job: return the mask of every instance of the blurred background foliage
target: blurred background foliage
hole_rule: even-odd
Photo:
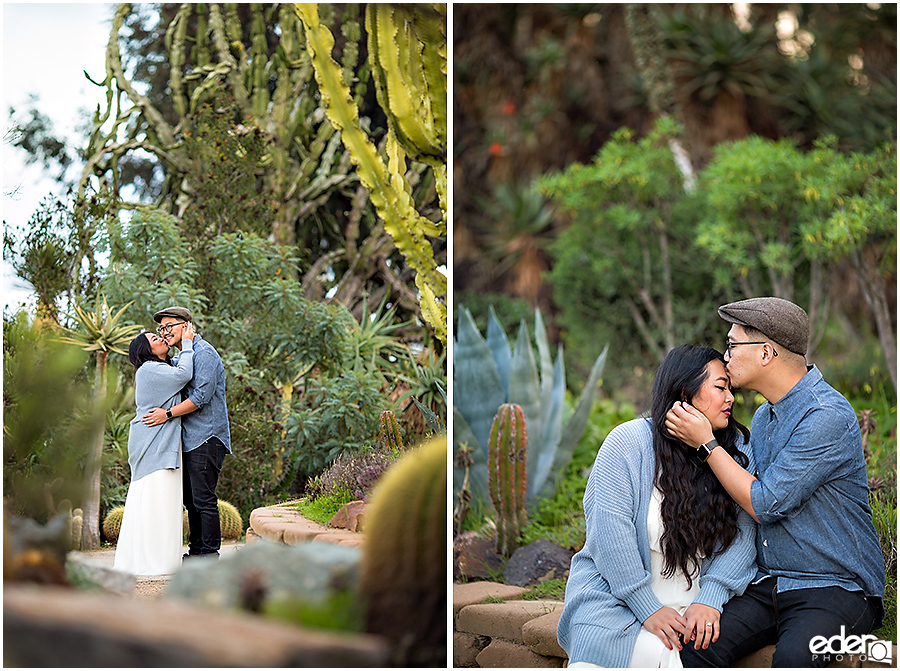
[[[895,4],[741,3],[727,4],[508,3],[454,5],[453,62],[453,298],[457,319],[464,306],[481,332],[486,332],[491,308],[507,333],[523,321],[532,329],[537,308],[546,326],[551,348],[566,348],[568,407],[604,346],[610,350],[588,424],[555,492],[537,503],[521,542],[547,538],[577,551],[583,543],[584,522],[581,504],[587,472],[604,437],[619,423],[648,412],[653,376],[668,348],[686,341],[722,348],[726,328],[715,312],[719,304],[759,295],[777,295],[802,305],[811,317],[810,359],[853,404],[865,436],[872,505],[888,568],[887,610],[895,613],[896,593],[896,270],[897,17]],[[470,501],[462,529],[490,534],[495,513],[489,501]],[[747,390],[736,396],[735,415],[747,425],[763,398]],[[896,641],[893,619],[880,633]]]
[[[605,342],[616,343],[605,374],[609,393],[646,394],[653,371],[669,346],[688,339],[718,343],[723,335],[714,306],[751,295],[778,294],[804,305],[815,322],[814,357],[825,365],[846,344],[825,336],[844,328],[850,340],[880,339],[882,355],[869,358],[864,369],[894,381],[896,364],[883,358],[896,340],[896,233],[893,225],[896,97],[896,5],[746,4],[665,5],[503,3],[454,6],[454,303],[469,307],[478,326],[484,326],[490,303],[508,330],[537,305],[555,342],[565,342],[572,368],[571,381],[582,380]],[[846,237],[837,220],[850,197],[863,198],[869,219]],[[830,163],[838,159],[861,167],[845,169],[859,179],[854,185]],[[846,246],[826,252],[822,241],[830,229]],[[863,293],[876,284],[883,295],[869,303]],[[687,160],[677,161],[673,146],[681,147]]]
[[[36,311],[4,315],[4,335],[36,333],[48,343],[74,324],[69,315],[76,306],[91,306],[101,294],[115,311],[124,308],[121,322],[153,329],[152,313],[175,303],[191,308],[199,332],[218,349],[224,361],[234,455],[225,462],[217,495],[238,507],[245,521],[254,508],[300,496],[336,457],[367,453],[377,447],[379,413],[396,410],[409,446],[432,432],[415,400],[446,422],[446,368],[443,342],[421,317],[416,275],[379,218],[342,138],[328,118],[307,48],[305,29],[291,4],[139,4],[111,5],[105,73],[87,73],[107,98],[84,123],[83,145],[68,144],[38,108],[10,111],[10,143],[59,176],[70,196],[45,201],[29,221],[5,221],[4,257],[35,290]],[[68,385],[93,378],[96,363],[82,357],[73,368],[65,356],[4,338],[4,434],[16,437],[35,417],[22,396],[57,394],[61,419],[82,414]],[[376,94],[365,26],[366,4],[318,4],[313,9],[337,41],[332,55],[342,70],[365,137],[384,161],[389,122]],[[80,482],[87,457],[86,447],[61,430],[48,435],[33,433],[4,443],[6,496],[28,483],[37,487],[15,510],[42,521],[52,514],[39,475]],[[130,477],[127,461],[128,422],[134,417],[133,370],[124,356],[110,353],[103,447],[100,514],[123,502]],[[409,209],[435,226],[444,215],[432,167],[401,157],[394,164],[402,174]],[[54,384],[38,376],[26,385],[16,371],[31,368],[37,355],[66,374]],[[429,233],[424,242],[436,266],[446,266],[446,235]],[[429,6],[417,15],[445,36],[447,15]],[[64,448],[72,459],[44,462]]]

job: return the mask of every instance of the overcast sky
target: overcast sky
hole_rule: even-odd
[[[105,104],[104,89],[91,84],[83,75],[86,70],[95,81],[105,78],[105,51],[115,5],[103,3],[2,3],[2,51],[4,136],[10,125],[9,106],[25,110],[31,94],[38,96],[40,110],[54,122],[57,132],[76,138],[75,129],[81,121],[80,109],[94,110],[97,104]],[[44,197],[57,191],[57,186],[38,165],[26,166],[20,151],[3,143],[2,220],[11,227],[25,225]],[[3,303],[14,310],[31,293],[3,262]],[[15,189],[15,196],[6,194]]]

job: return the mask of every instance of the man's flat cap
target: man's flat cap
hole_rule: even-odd
[[[193,321],[191,312],[187,308],[174,306],[159,311],[153,315],[155,322],[160,323],[163,317],[170,317],[192,322]]]
[[[776,343],[795,353],[806,356],[809,333],[809,321],[807,313],[800,307],[789,301],[774,297],[761,297],[743,300],[718,307],[718,315],[726,321],[743,326],[749,326],[759,331]]]

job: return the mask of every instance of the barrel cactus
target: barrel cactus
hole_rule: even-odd
[[[525,503],[527,484],[526,465],[528,440],[524,415],[521,407],[514,404],[502,404],[499,409],[492,426],[488,446],[488,482],[491,499],[497,511],[498,551],[503,556],[510,556],[518,546],[518,538],[527,521]]]
[[[221,536],[223,540],[239,540],[244,533],[242,516],[236,507],[230,503],[217,498],[218,508],[220,519]],[[189,538],[189,520],[187,510],[183,509],[183,539],[186,544]]]
[[[221,533],[222,539],[229,540],[239,540],[243,534],[243,521],[239,511],[233,504],[222,500],[218,500],[218,507],[220,518]]]
[[[366,513],[366,538],[363,552],[361,590],[367,602],[367,631],[387,638],[395,643],[395,656],[391,665],[401,667],[444,666],[446,662],[447,533],[446,460],[446,436],[440,436],[409,452],[386,472],[376,487]]]
[[[107,513],[102,526],[104,537],[110,542],[116,542],[120,533],[125,506],[118,506],[113,508]]]
[[[389,410],[386,410],[381,413],[379,420],[379,442],[386,451],[391,452],[396,452],[402,450],[403,446],[403,441],[398,422],[393,412]]]
[[[538,498],[551,497],[565,471],[586,425],[606,358],[607,347],[595,361],[587,382],[567,422],[563,422],[566,386],[562,345],[554,363],[551,359],[547,335],[539,310],[535,310],[535,329],[536,357],[523,320],[520,326],[514,350],[491,308],[486,338],[482,337],[469,311],[460,305],[454,351],[454,420],[453,429],[455,450],[464,443],[472,448],[468,482],[472,498],[489,506],[487,451],[490,431],[494,417],[502,403],[521,405],[528,429],[526,510],[532,510]],[[462,469],[454,468],[454,493],[459,495],[464,476]]]

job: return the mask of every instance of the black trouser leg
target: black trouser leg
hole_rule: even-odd
[[[720,634],[718,640],[706,649],[694,650],[694,643],[687,643],[679,653],[684,667],[730,667],[739,659],[768,645],[776,643],[777,627],[773,605],[775,580],[770,578],[755,585],[749,584],[743,595],[733,598],[725,604],[720,621]]]
[[[189,545],[191,555],[218,554],[221,544],[221,534],[216,492],[217,479],[222,467],[226,450],[223,444],[214,437],[194,450],[183,453],[184,465],[184,501],[187,509],[190,528]]]

